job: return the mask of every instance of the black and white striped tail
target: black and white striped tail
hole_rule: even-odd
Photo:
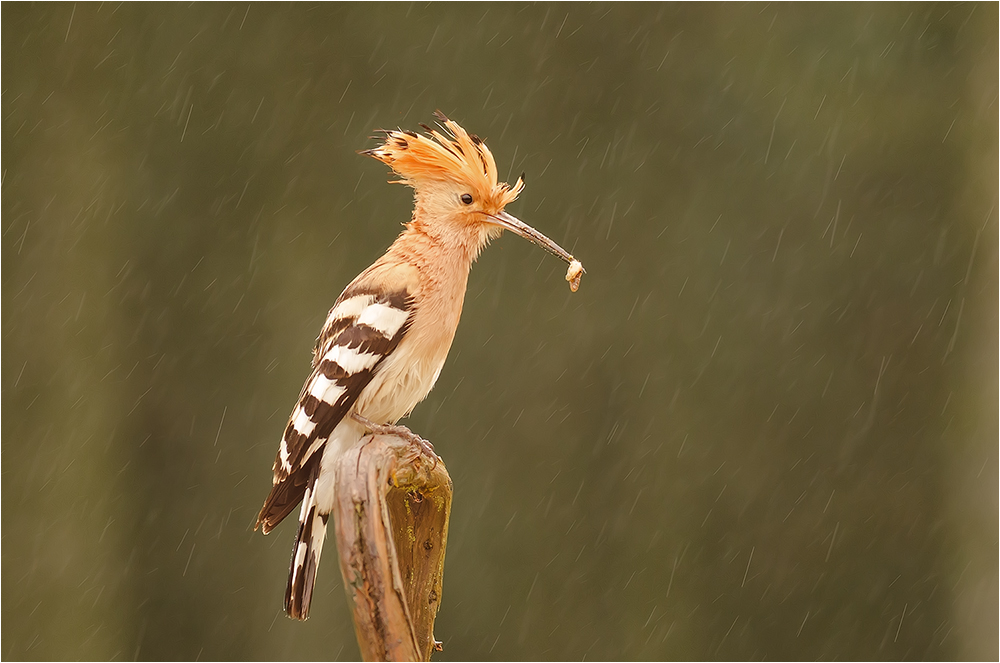
[[[284,607],[289,617],[305,621],[308,616],[327,527],[329,515],[321,513],[315,497],[317,480],[314,475],[307,487],[303,500],[298,531],[293,548],[288,581],[286,589]]]
[[[352,408],[374,377],[382,361],[394,351],[408,330],[413,311],[413,299],[405,289],[392,290],[374,289],[351,285],[341,296],[329,314],[314,350],[313,370],[303,387],[299,400],[289,419],[274,463],[272,488],[258,515],[256,525],[266,534],[276,526],[302,501],[298,532],[293,549],[285,601],[285,612],[292,618],[306,620],[308,616],[329,516],[333,508],[333,460],[361,438],[364,428],[348,416]],[[330,467],[323,468],[323,459],[330,461]]]

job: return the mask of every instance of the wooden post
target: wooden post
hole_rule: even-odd
[[[432,650],[441,648],[433,636],[433,627],[442,594],[443,568],[452,495],[452,482],[443,463],[433,461],[417,453],[411,444],[395,436],[367,436],[339,459],[335,470],[336,484],[335,529],[342,576],[349,601],[362,658],[367,661],[429,661]]]

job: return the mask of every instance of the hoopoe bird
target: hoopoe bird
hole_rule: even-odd
[[[337,458],[369,433],[397,434],[432,455],[432,446],[397,423],[429,394],[439,376],[459,323],[470,267],[484,247],[506,229],[522,236],[571,264],[566,278],[575,292],[583,266],[553,241],[503,210],[516,199],[524,185],[523,174],[513,186],[498,182],[495,160],[483,141],[437,112],[446,134],[422,125],[428,135],[399,130],[385,131],[382,145],[359,152],[384,162],[414,191],[415,204],[411,219],[386,253],[351,282],[332,306],[314,347],[311,372],[286,425],[273,468],[273,484],[254,525],[267,534],[302,502],[284,602],[285,612],[294,619],[307,620],[330,513],[334,507],[334,468]]]

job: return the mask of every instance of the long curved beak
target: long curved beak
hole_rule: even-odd
[[[498,226],[511,231],[543,248],[550,253],[562,259],[568,263],[572,263],[575,259],[568,252],[543,234],[506,212],[500,212],[494,215],[486,215]]]

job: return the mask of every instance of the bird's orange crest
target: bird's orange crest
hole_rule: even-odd
[[[438,111],[434,115],[442,122],[447,135],[423,125],[429,136],[421,135],[411,131],[388,130],[381,146],[360,152],[386,163],[404,179],[396,181],[418,189],[425,182],[453,182],[470,187],[478,200],[487,200],[499,210],[516,199],[524,185],[523,176],[512,186],[506,183],[499,183],[495,161],[490,151],[479,137],[468,133],[459,125]]]

